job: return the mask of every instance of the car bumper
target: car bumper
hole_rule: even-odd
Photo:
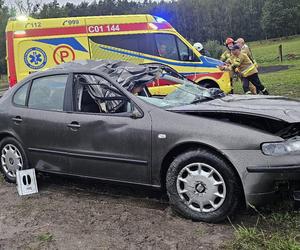
[[[225,152],[225,153],[237,170],[242,182],[246,203],[248,205],[263,205],[276,199],[276,195],[281,191],[289,191],[300,190],[300,155],[293,155],[276,157],[263,155],[260,150],[230,150]]]
[[[300,173],[300,164],[298,165],[294,165],[276,166],[272,166],[268,167],[262,166],[251,166],[247,167],[247,171],[250,173]]]

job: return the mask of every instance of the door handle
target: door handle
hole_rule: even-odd
[[[79,123],[74,121],[69,124],[67,126],[73,130],[76,130],[80,128],[81,127]]]
[[[17,116],[11,119],[17,124],[21,123],[23,120],[20,116]]]

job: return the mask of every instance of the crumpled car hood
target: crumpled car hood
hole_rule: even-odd
[[[170,111],[186,113],[191,112],[195,112],[204,113],[208,112],[233,113],[237,113],[264,117],[273,119],[280,120],[290,123],[300,123],[300,100],[294,99],[290,99],[285,97],[277,96],[260,96],[232,95],[228,95],[228,96],[221,98],[205,102],[167,109]]]

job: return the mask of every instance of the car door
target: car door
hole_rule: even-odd
[[[22,96],[16,92],[13,101],[14,105],[11,111],[12,127],[15,133],[22,141],[28,153],[31,166],[43,171],[60,172],[66,172],[69,166],[69,162],[66,152],[69,146],[67,137],[69,130],[66,124],[67,120],[64,110],[64,97],[68,79],[68,74],[56,75],[40,77],[33,80],[27,89],[27,99],[24,106],[22,103],[24,99],[24,90],[20,89]]]
[[[73,124],[70,128],[68,138],[70,138],[69,142],[73,147],[70,153],[70,172],[75,175],[94,177],[105,179],[137,183],[149,183],[150,179],[151,139],[151,120],[148,113],[144,114],[120,92],[112,94],[107,91],[105,95],[110,99],[110,103],[104,101],[101,103],[96,104],[87,91],[87,86],[81,87],[81,94],[75,94],[80,98],[76,98],[74,112],[67,115],[68,119],[67,124]],[[111,112],[113,108],[114,103],[118,103],[118,100],[113,101],[112,98],[126,98],[123,107],[117,111]],[[93,76],[89,79],[99,83],[102,79],[98,79]],[[82,103],[78,106],[78,102]],[[104,113],[104,106],[106,110]]]

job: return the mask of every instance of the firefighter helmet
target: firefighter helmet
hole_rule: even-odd
[[[201,43],[198,42],[194,44],[193,47],[194,47],[199,51],[203,50],[204,47],[203,46]]]
[[[234,39],[230,37],[228,39],[227,37],[225,44],[228,45],[232,43],[234,43]]]

